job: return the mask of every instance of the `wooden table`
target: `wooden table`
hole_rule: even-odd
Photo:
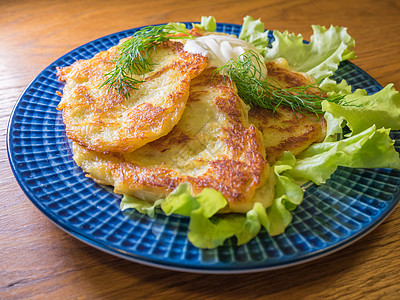
[[[232,275],[205,275],[176,272],[145,266],[120,259],[97,250],[77,240],[56,227],[30,202],[18,185],[9,167],[5,142],[7,122],[13,106],[24,89],[37,74],[55,59],[78,46],[105,35],[134,27],[171,21],[198,21],[202,15],[214,15],[219,22],[240,23],[245,15],[262,18],[268,28],[300,33],[307,39],[311,33],[311,24],[346,26],[356,41],[357,64],[384,86],[392,81],[400,91],[400,5],[398,0],[375,1],[371,0],[349,1],[261,1],[257,0],[237,1],[206,0],[186,2],[174,0],[170,1],[93,1],[13,1],[2,0],[0,4],[0,118],[1,142],[0,167],[1,171],[0,186],[0,298],[20,299],[25,298],[50,299],[139,299],[143,298],[206,299],[253,299],[257,298],[290,299],[400,299],[400,281],[399,277],[400,261],[400,212],[399,207],[375,230],[357,242],[338,252],[311,262],[280,270],[252,274]]]

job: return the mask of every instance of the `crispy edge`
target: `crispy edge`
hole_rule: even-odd
[[[167,96],[169,107],[163,108],[157,107],[149,103],[143,103],[132,110],[127,121],[130,125],[126,130],[118,132],[119,138],[113,143],[88,143],[86,138],[82,137],[81,130],[75,127],[81,127],[81,124],[72,125],[68,111],[69,105],[60,92],[62,99],[57,108],[59,110],[63,110],[63,118],[66,125],[66,133],[68,138],[89,149],[94,151],[105,152],[130,152],[168,133],[176,124],[179,120],[183,112],[189,93],[190,83],[191,79],[199,75],[207,65],[207,58],[201,55],[189,53],[183,50],[183,44],[169,41],[159,46],[169,48],[178,54],[179,58],[151,75],[146,80],[151,80],[157,78],[170,69],[178,70],[179,74],[188,75],[183,77],[182,81],[178,89],[176,89]],[[81,60],[68,67],[58,69],[57,72],[60,81],[67,81],[70,73],[75,72],[78,80],[101,75],[95,66],[100,62],[107,63],[115,57],[116,45],[108,50],[99,53],[89,60]],[[109,93],[102,95],[100,103],[105,103],[102,107],[96,108],[100,111],[106,112],[117,104],[125,100],[123,96],[115,93]],[[83,98],[88,104],[96,102],[92,99],[87,90],[84,86],[79,86],[75,89],[76,97]],[[168,130],[155,131],[150,128],[148,124],[155,124],[154,128],[161,128],[164,124]],[[107,125],[99,117],[95,121],[99,127]],[[132,137],[127,139],[127,135]]]

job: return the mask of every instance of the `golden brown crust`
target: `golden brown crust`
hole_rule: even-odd
[[[287,88],[308,85],[315,81],[308,75],[304,73],[296,72],[290,69],[286,60],[281,58],[276,60],[267,62],[266,65],[268,72],[268,78],[273,80],[283,87]]]
[[[192,81],[189,99],[186,109],[180,121],[169,134],[129,154],[111,154],[97,153],[76,145],[74,158],[80,166],[96,180],[101,183],[114,185],[116,192],[130,195],[150,201],[154,201],[165,196],[183,182],[189,182],[194,193],[198,193],[204,188],[212,188],[221,192],[230,204],[224,211],[245,212],[253,207],[254,196],[258,188],[270,179],[269,166],[264,157],[264,149],[259,131],[247,121],[247,109],[237,95],[234,87],[218,75],[210,80],[211,70],[206,70]],[[261,200],[266,207],[270,204],[273,194],[273,187],[270,193]]]
[[[290,151],[296,156],[315,142],[319,142],[324,139],[326,130],[326,124],[323,116],[309,115],[294,113],[289,107],[280,107],[274,115],[271,111],[260,109],[251,109],[249,113],[249,118],[263,134],[264,138],[264,143],[266,150],[266,158],[270,163],[274,163],[282,155],[284,151]]]
[[[72,66],[59,69],[57,73],[60,80],[66,83],[58,109],[63,111],[63,117],[68,138],[91,150],[105,152],[130,152],[168,133],[179,120],[183,112],[189,93],[191,79],[197,76],[206,67],[207,59],[202,56],[185,52],[181,43],[166,42],[155,49],[151,55],[155,64],[155,70],[147,73],[145,82],[135,85],[139,89],[130,91],[130,97],[126,98],[115,90],[99,86],[105,81],[105,75],[115,66],[113,60],[117,55],[117,46],[111,48],[96,55],[92,59],[76,61]]]
[[[322,115],[294,113],[289,107],[280,106],[275,113],[258,107],[252,108],[249,112],[249,120],[262,132],[266,153],[266,158],[271,165],[282,155],[284,151],[291,151],[295,156],[316,142],[320,142],[324,139],[326,132],[326,123]],[[313,80],[308,75],[290,70],[285,60],[281,59],[266,63],[268,71],[268,77],[276,82],[284,88],[302,86],[312,84]],[[320,93],[315,89],[308,89],[311,94]]]

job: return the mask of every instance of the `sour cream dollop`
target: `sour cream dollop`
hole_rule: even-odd
[[[249,50],[253,50],[259,57],[260,61],[264,62],[264,58],[253,45],[234,36],[230,35],[222,35],[212,34],[189,40],[187,40],[184,46],[184,51],[195,54],[200,54],[208,58],[210,67],[214,67],[218,68],[223,66],[231,59],[238,60],[240,55]],[[267,69],[264,64],[261,67],[261,71],[265,79],[267,75]]]

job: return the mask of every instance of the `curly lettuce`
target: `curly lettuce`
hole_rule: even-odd
[[[309,43],[304,43],[302,35],[294,35],[286,31],[282,33],[275,30],[273,33],[275,39],[271,47],[266,52],[265,57],[267,61],[279,58],[285,58],[290,66],[294,71],[306,73],[313,77],[318,82],[334,74],[338,67],[341,61],[357,58],[351,49],[355,46],[354,39],[347,33],[347,29],[343,27],[332,26],[328,28],[322,26],[312,25],[313,32]]]
[[[268,37],[268,31],[265,31],[264,24],[259,20],[255,20],[248,15],[244,20],[239,38],[253,44],[261,54],[265,56],[266,61],[282,58],[286,59],[289,65],[294,71],[306,73],[312,76],[318,82],[334,74],[338,67],[341,61],[357,58],[352,49],[355,45],[354,39],[347,33],[347,29],[343,27],[333,26],[327,28],[323,26],[312,25],[313,32],[309,43],[305,43],[302,34],[296,35],[287,31],[282,33],[276,30],[272,31],[274,39],[270,45]]]
[[[312,145],[297,157],[296,165],[288,173],[296,179],[309,180],[319,185],[326,182],[339,166],[355,168],[400,168],[400,159],[398,154],[393,145],[394,144],[389,135],[390,130],[382,128],[378,129],[374,125],[364,131],[349,138],[333,142],[329,142],[317,143]]]
[[[217,26],[216,21],[216,19],[212,16],[202,16],[201,19],[201,23],[199,24],[193,24],[194,27],[197,27],[203,30],[210,31],[208,32],[213,32],[215,31]]]
[[[257,50],[264,56],[266,53],[269,43],[268,31],[265,30],[264,23],[260,19],[256,20],[249,16],[245,16],[241,31],[238,38],[250,43],[254,45]]]
[[[331,102],[325,101],[322,104],[322,109],[330,114],[335,118],[341,118],[345,120],[347,125],[351,131],[351,135],[359,133],[375,124],[376,128],[389,128],[393,130],[400,130],[400,93],[394,89],[393,84],[389,84],[382,90],[372,95],[367,95],[366,91],[361,89],[357,90],[353,93],[347,94],[344,99],[349,105],[339,105]]]

